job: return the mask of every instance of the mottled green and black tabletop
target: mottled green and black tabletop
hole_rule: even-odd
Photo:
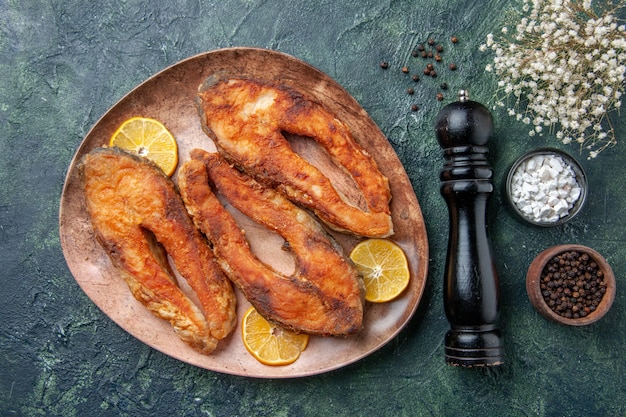
[[[448,236],[448,213],[438,185],[443,156],[434,133],[435,116],[444,105],[456,100],[456,90],[469,89],[471,98],[493,108],[498,81],[484,67],[494,57],[478,50],[488,33],[499,31],[508,10],[521,7],[521,2],[510,0],[296,2],[274,1],[204,1],[174,0],[157,4],[142,1],[92,2],[52,0],[23,2],[7,1],[0,4],[0,248],[1,257],[0,326],[0,416],[156,416],[187,415],[232,416],[474,415],[497,416],[626,416],[626,298],[623,291],[626,262],[625,175],[624,121],[617,116],[612,118],[619,142],[591,160],[574,145],[562,145],[551,133],[529,138],[527,126],[509,116],[505,108],[491,109],[496,126],[488,157],[494,169],[495,192],[488,205],[489,230],[500,280],[500,325],[507,354],[503,366],[470,369],[445,365],[443,339],[449,327],[443,308],[443,278]],[[186,58],[209,51],[241,45],[284,52],[321,70],[351,94],[384,133],[407,173],[422,211],[428,236],[428,281],[415,313],[401,332],[372,354],[336,370],[302,378],[252,378],[209,370],[180,361],[149,347],[119,327],[86,296],[68,268],[60,243],[59,206],[68,168],[84,137],[105,112],[142,81]],[[611,311],[597,323],[582,327],[568,327],[546,320],[530,305],[524,285],[529,262],[543,249],[559,243],[576,243],[593,247],[609,261],[617,278],[617,294]],[[541,146],[561,147],[577,159],[585,169],[590,187],[585,208],[572,222],[553,228],[538,228],[520,222],[507,208],[502,187],[507,168],[522,153]],[[442,45],[441,62],[411,53],[430,38]],[[423,73],[427,61],[439,70],[436,79]]]

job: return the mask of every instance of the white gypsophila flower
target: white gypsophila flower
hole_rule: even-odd
[[[621,98],[626,78],[626,26],[616,17],[626,4],[626,0],[523,0],[517,21],[502,27],[500,37],[491,33],[479,48],[481,52],[491,51],[494,55],[493,61],[484,68],[498,76],[498,107],[504,107],[508,97],[513,101],[513,106],[506,105],[507,113],[523,123],[535,127],[528,132],[531,137],[549,132],[564,144],[575,142],[588,151],[590,158],[594,158],[603,150],[617,142],[608,112],[621,108]]]

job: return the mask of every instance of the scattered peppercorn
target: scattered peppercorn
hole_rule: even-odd
[[[600,303],[606,291],[606,284],[603,274],[598,265],[588,254],[577,251],[569,251],[558,255],[549,260],[541,273],[540,287],[542,295],[546,303],[553,311],[561,316],[574,319],[584,317],[594,311]]]
[[[437,78],[438,74],[435,65],[440,62],[444,61],[443,53],[445,48],[442,43],[437,43],[434,38],[428,38],[426,42],[417,44],[410,52],[411,56],[416,58],[420,56],[426,60],[426,65],[423,71],[424,76],[433,78]],[[381,61],[380,65],[382,69],[386,69],[390,66],[387,61]],[[420,79],[420,75],[414,73],[410,78],[417,83]],[[410,95],[415,94],[415,89],[409,86],[405,92]],[[458,67],[453,63],[448,63],[449,70],[456,71]],[[448,84],[444,82],[439,84],[441,90],[448,90]],[[440,92],[436,94],[436,99],[441,102],[445,96]],[[402,73],[409,74],[409,66],[401,66]],[[453,44],[458,42],[457,36],[451,36],[450,40]],[[411,111],[417,111],[421,108],[415,104],[411,106]]]

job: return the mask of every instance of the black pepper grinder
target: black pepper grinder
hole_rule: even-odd
[[[499,290],[498,275],[493,259],[487,228],[487,203],[494,190],[492,179],[493,171],[487,160],[488,149],[487,144],[493,134],[493,119],[487,108],[480,103],[469,100],[467,90],[460,90],[458,101],[445,106],[438,114],[436,124],[437,139],[444,152],[444,167],[440,173],[441,193],[447,204],[449,215],[449,235],[444,286],[444,305],[446,316],[451,326],[445,337],[445,358],[447,364],[466,367],[501,365],[504,360],[502,337],[497,325],[499,313]]]

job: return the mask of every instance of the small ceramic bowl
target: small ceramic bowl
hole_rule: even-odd
[[[536,226],[545,227],[559,226],[573,219],[580,211],[583,207],[586,200],[588,184],[585,173],[579,163],[572,157],[563,151],[553,148],[539,148],[524,154],[514,162],[508,172],[505,183],[505,191],[509,205],[516,215],[525,222]],[[515,193],[522,190],[515,172],[523,173],[528,162],[537,156],[541,156],[548,157],[553,156],[560,157],[564,163],[572,169],[577,186],[581,189],[578,197],[570,208],[566,210],[567,214],[562,215],[557,219],[545,220],[527,213],[524,210],[524,205],[530,206],[534,203],[531,200],[515,201],[521,197]],[[540,192],[546,195],[545,199],[547,200],[546,180],[541,179],[539,184]],[[537,203],[544,206],[549,210],[547,203]]]
[[[605,315],[611,307],[615,297],[616,283],[612,269],[605,259],[596,251],[588,247],[575,244],[567,244],[550,247],[539,254],[533,261],[528,270],[526,280],[526,287],[529,298],[533,306],[545,317],[561,324],[576,326],[588,325],[597,321]],[[567,262],[578,261],[577,269],[582,270],[584,264],[584,271],[594,278],[590,278],[575,274],[572,279],[566,269]],[[552,262],[556,257],[560,257],[565,265],[556,267]],[[600,300],[593,295],[597,292],[603,293]],[[601,277],[602,283],[598,283],[597,276]],[[588,260],[580,257],[584,255],[588,256]],[[564,279],[561,284],[558,279]],[[560,304],[565,304],[561,307],[556,307]],[[555,310],[562,309],[559,313]],[[568,312],[572,317],[567,317]]]

